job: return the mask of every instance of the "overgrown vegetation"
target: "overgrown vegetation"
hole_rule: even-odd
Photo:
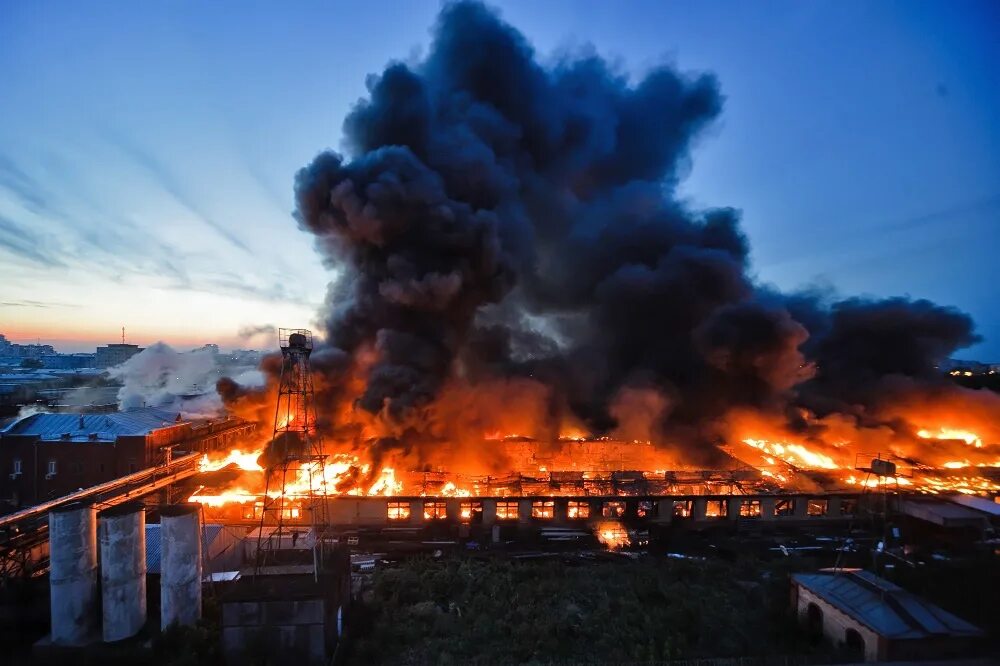
[[[656,558],[622,562],[569,563],[562,561],[529,562],[453,558],[443,560],[417,559],[377,572],[355,617],[351,664],[397,664],[403,666],[430,664],[543,664],[565,662],[651,661],[695,657],[753,656],[808,653],[814,649],[798,627],[789,607],[789,585],[786,574],[751,563],[740,565],[714,561],[684,561]]]

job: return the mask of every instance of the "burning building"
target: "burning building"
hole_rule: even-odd
[[[754,281],[748,245],[734,208],[695,209],[676,194],[694,143],[722,112],[723,98],[716,78],[660,66],[635,79],[590,49],[566,55],[543,65],[524,36],[478,2],[456,2],[443,7],[426,57],[391,64],[368,82],[369,91],[344,120],[344,153],[324,152],[295,176],[296,218],[334,274],[322,314],[324,343],[313,352],[317,430],[328,456],[321,469],[310,469],[321,494],[497,497],[527,495],[582,496],[738,491],[860,489],[886,480],[861,471],[874,458],[894,460],[901,471],[890,482],[914,491],[1000,492],[1000,395],[957,386],[937,368],[944,359],[979,340],[970,317],[953,308],[911,298],[843,299],[816,292],[783,293]],[[217,476],[192,498],[207,504],[258,501],[269,442],[264,436],[225,456],[205,458],[205,470]],[[257,433],[272,433],[280,360],[275,354],[261,364],[271,381],[262,389],[223,379],[216,386],[228,409],[261,425]]]
[[[179,413],[153,408],[144,408],[130,411],[93,414],[37,413],[15,420],[0,431],[0,497],[11,509],[25,507],[87,487],[93,486],[169,461],[171,455],[187,452],[222,455],[238,442],[247,440],[256,429],[256,424],[233,418],[195,421],[182,418]]]

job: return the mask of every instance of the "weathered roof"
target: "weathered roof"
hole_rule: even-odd
[[[809,590],[843,612],[882,636],[893,639],[914,639],[935,636],[948,636],[969,637],[982,635],[982,631],[973,625],[886,580],[865,571],[842,571],[792,575],[794,582]]]
[[[900,502],[899,509],[901,513],[945,527],[982,526],[986,517],[982,513],[958,504],[943,500],[933,499],[927,499],[915,500],[910,499]]]
[[[957,494],[959,495],[950,496],[949,500],[975,510],[989,514],[996,517],[1000,517],[1000,503],[976,496]]]
[[[144,435],[158,429],[175,426],[184,421],[178,421],[178,412],[154,408],[143,408],[131,411],[93,414],[55,413],[38,413],[16,420],[0,432],[4,435],[22,435],[37,436],[44,440],[66,440],[65,433],[70,441],[114,441],[118,436]]]

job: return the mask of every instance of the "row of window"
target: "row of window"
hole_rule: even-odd
[[[23,466],[21,458],[16,458],[12,460],[12,476],[20,476],[23,472]],[[58,473],[58,464],[56,460],[48,460],[46,467],[46,475],[51,477]],[[84,466],[82,462],[75,462],[70,464],[70,472],[76,474],[82,474],[84,471]],[[134,461],[129,463],[129,473],[133,473],[137,471],[137,466]],[[102,474],[105,472],[105,463],[99,463],[97,471]]]
[[[497,500],[495,518],[499,520],[516,520],[520,518],[521,503],[516,500]],[[440,520],[449,518],[446,501],[423,501],[423,519],[428,520]],[[531,519],[551,519],[555,517],[555,500],[532,500],[531,505]],[[389,520],[409,520],[411,516],[411,501],[395,500],[388,503],[387,516]],[[481,520],[483,511],[482,501],[466,500],[459,504],[460,519],[464,521]],[[571,519],[589,519],[591,514],[591,503],[586,501],[568,500],[566,508],[566,518]],[[623,501],[610,500],[601,502],[601,514],[603,518],[617,519],[625,516],[627,504]],[[729,501],[725,499],[706,500],[705,518],[728,518]],[[762,516],[762,502],[757,499],[740,499],[739,518],[758,518]],[[826,498],[806,499],[806,515],[813,517],[828,515],[829,502]],[[774,505],[774,516],[794,516],[797,499],[777,499]],[[693,500],[674,500],[672,509],[674,517],[684,518],[693,516]],[[640,518],[653,515],[655,507],[653,501],[638,501],[635,514]],[[844,498],[840,503],[840,516],[854,515],[857,500]]]

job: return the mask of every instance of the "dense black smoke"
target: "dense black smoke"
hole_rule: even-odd
[[[523,36],[480,3],[459,1],[442,9],[427,57],[412,63],[394,63],[368,81],[369,97],[358,102],[344,122],[346,156],[326,151],[296,176],[297,217],[339,276],[330,287],[324,315],[327,342],[337,350],[325,387],[417,437],[423,413],[452,381],[473,386],[521,376],[544,385],[551,414],[572,415],[594,431],[613,431],[625,413],[640,413],[665,435],[680,441],[713,441],[713,421],[735,407],[791,414],[799,403],[826,412],[877,399],[875,388],[890,375],[936,382],[935,363],[976,340],[969,317],[921,300],[845,301],[831,307],[812,295],[782,295],[759,287],[748,275],[748,246],[733,208],[694,210],[675,195],[694,141],[719,115],[724,102],[715,77],[659,66],[635,80],[589,49],[542,65]],[[354,397],[343,387],[350,372],[361,373],[362,387]]]

